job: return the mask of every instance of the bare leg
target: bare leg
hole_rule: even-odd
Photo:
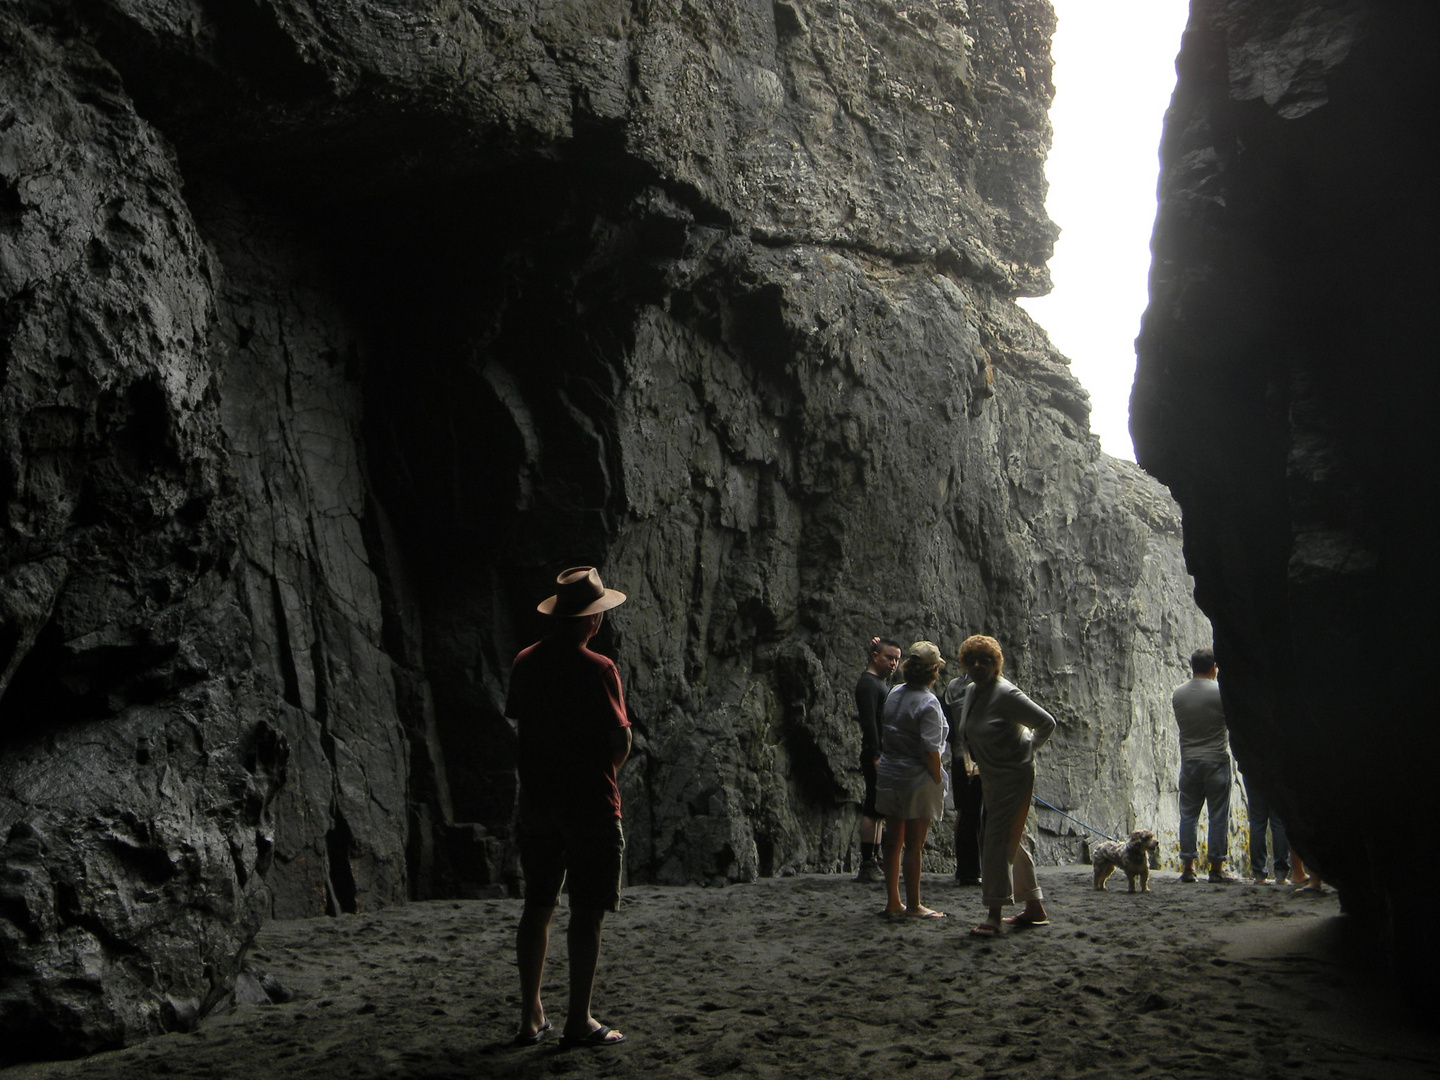
[[[906,913],[912,916],[922,916],[938,914],[923,906],[920,901],[922,857],[924,845],[930,822],[928,818],[906,820],[904,824],[905,837],[904,866],[907,900]]]
[[[860,839],[862,843],[872,844],[876,843],[881,830],[880,821],[866,817],[862,817],[860,828]]]
[[[1003,930],[1002,913],[1003,909],[1003,905],[992,904],[988,905],[986,918],[978,925],[991,927],[994,933],[999,935]]]
[[[1292,872],[1291,883],[1298,888],[1305,886],[1310,882],[1305,869],[1302,857],[1292,849]]]
[[[549,929],[555,907],[532,907],[527,904],[523,910],[516,936],[517,965],[519,969],[521,985],[521,1014],[516,1038],[533,1037],[545,1024],[545,1015],[540,995],[544,968],[548,951]]]
[[[568,1038],[582,1038],[601,1026],[591,1015],[592,997],[602,938],[602,930],[605,913],[603,909],[580,908],[572,905],[567,933],[569,968],[569,1003],[563,1035]],[[607,1041],[619,1041],[623,1036],[617,1031]]]
[[[887,889],[887,902],[886,911],[892,914],[898,914],[904,910],[900,899],[899,886],[902,850],[907,846],[906,823],[904,819],[887,817],[885,821],[883,854],[885,876]]]
[[[1320,876],[1312,871],[1307,873],[1300,856],[1292,850],[1292,864],[1295,869],[1294,883],[1298,892],[1311,893],[1323,893],[1325,889],[1324,884]]]

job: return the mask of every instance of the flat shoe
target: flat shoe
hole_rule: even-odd
[[[992,938],[1000,936],[1001,931],[992,925],[986,923],[982,923],[973,927],[970,932],[970,936],[985,938]]]
[[[547,1020],[537,1031],[529,1035],[517,1034],[512,1041],[513,1046],[520,1047],[537,1045],[548,1036],[553,1029],[553,1023]]]
[[[561,1035],[559,1045],[561,1049],[602,1047],[616,1045],[625,1041],[625,1035],[603,1024],[583,1036],[575,1037]],[[611,1033],[619,1037],[610,1038]]]

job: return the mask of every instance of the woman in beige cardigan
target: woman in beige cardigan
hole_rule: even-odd
[[[1006,928],[1048,924],[1048,918],[1030,854],[1023,848],[1022,840],[1034,790],[1034,754],[1056,728],[1055,718],[1002,676],[1004,659],[998,642],[992,637],[974,634],[962,643],[958,662],[974,681],[963,700],[960,724],[963,746],[978,766],[983,783],[984,831],[982,846],[982,898],[988,909],[987,918],[970,932],[977,936],[997,936]],[[1025,906],[1021,914],[1001,919],[1004,905],[1022,901]]]

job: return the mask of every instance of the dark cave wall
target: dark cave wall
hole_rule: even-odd
[[[1428,326],[1436,282],[1436,188],[1433,170],[1418,150],[1433,127],[1437,92],[1412,57],[1438,37],[1436,8],[1423,3],[1237,3],[1195,3],[1179,64],[1180,83],[1166,119],[1151,299],[1139,343],[1140,367],[1132,403],[1132,426],[1141,463],[1170,486],[1184,510],[1186,553],[1200,603],[1213,620],[1234,750],[1242,770],[1269,789],[1300,852],[1338,886],[1347,909],[1362,919],[1417,989],[1427,986],[1436,951],[1435,931],[1401,919],[1409,897],[1427,893],[1437,874],[1428,859],[1398,875],[1381,838],[1432,804],[1438,735],[1427,719],[1420,682],[1434,653],[1437,572],[1432,547],[1437,451],[1429,411],[1438,387]]]
[[[0,836],[0,1022],[10,1055],[79,1052],[189,1025],[225,993],[258,921],[513,887],[513,733],[501,714],[509,659],[540,630],[533,609],[561,567],[590,560],[633,599],[608,622],[600,646],[619,658],[638,735],[624,774],[632,879],[726,882],[850,865],[860,785],[850,692],[871,633],[937,639],[949,654],[973,630],[1001,636],[1012,674],[1065,725],[1047,750],[1041,795],[1109,831],[1175,824],[1168,693],[1209,628],[1190,601],[1174,504],[1141,470],[1099,454],[1083,390],[1013,297],[1043,291],[1053,228],[1041,211],[1052,17],[1045,3],[651,4],[48,3],[30,0],[0,12],[0,276],[5,522],[0,610]],[[1083,845],[1067,821],[1037,817],[1042,859],[1075,858]]]
[[[217,265],[196,228],[164,141],[134,113],[114,72],[87,47],[26,32],[6,10],[0,94],[3,318],[0,353],[5,520],[0,780],[0,1037],[5,1055],[84,1051],[195,1022],[227,990],[264,909],[264,876],[274,858],[274,797],[289,775],[289,747],[270,696],[249,677],[252,631],[231,583],[243,506],[220,445],[216,372],[210,356]]]
[[[275,804],[275,864],[269,876],[271,914],[288,918],[355,910],[404,898],[409,746],[399,712],[397,673],[406,655],[385,648],[380,583],[365,537],[368,492],[358,431],[364,412],[360,374],[360,335],[316,249],[294,238],[294,223],[196,183],[190,190],[191,210],[225,273],[216,294],[217,316],[212,337],[221,388],[219,412],[227,462],[246,500],[231,579],[251,630],[250,676],[266,685],[290,744],[290,775]]]

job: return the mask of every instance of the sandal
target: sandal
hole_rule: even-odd
[[[617,1045],[625,1041],[626,1035],[602,1024],[585,1035],[576,1037],[561,1035],[559,1045],[561,1049],[588,1047],[603,1047]],[[609,1038],[612,1034],[618,1037]]]
[[[537,1045],[547,1037],[553,1029],[553,1023],[548,1020],[532,1034],[516,1034],[512,1041],[511,1045],[517,1047],[533,1046]]]
[[[1048,917],[1041,919],[1034,919],[1022,913],[1016,915],[1003,918],[1002,922],[1007,925],[1017,928],[1022,928],[1034,926],[1045,926],[1050,924]]]

